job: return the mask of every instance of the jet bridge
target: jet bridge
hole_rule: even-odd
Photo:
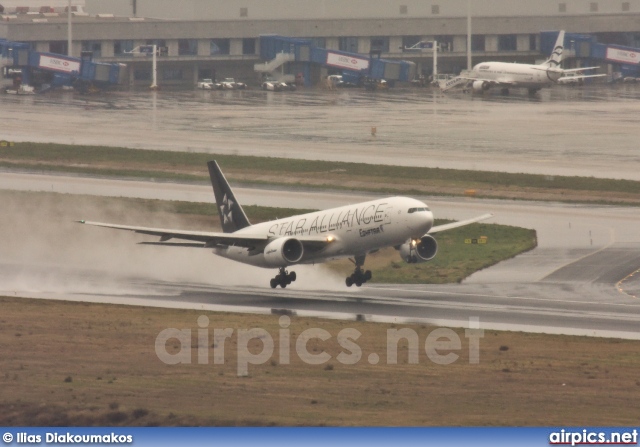
[[[415,63],[407,61],[387,60],[371,55],[366,55],[316,47],[311,39],[290,38],[277,35],[260,35],[260,57],[267,62],[255,65],[254,69],[259,72],[268,73],[275,77],[286,81],[291,79],[284,79],[286,64],[297,73],[302,73],[305,85],[311,85],[311,66],[318,66],[335,69],[342,73],[344,81],[358,85],[362,85],[367,81],[379,81],[383,80],[392,85],[397,81],[408,82],[414,79],[416,71]],[[291,77],[296,76],[290,73]]]
[[[32,51],[28,43],[8,41],[0,38],[0,51],[4,77],[14,79],[14,86],[38,86],[44,90],[61,86],[73,86],[81,90],[85,90],[92,86],[100,88],[121,84],[121,76],[124,72],[122,64],[96,62],[88,55],[78,58],[52,53]],[[23,88],[22,91],[33,90]]]

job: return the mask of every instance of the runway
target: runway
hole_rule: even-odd
[[[148,269],[101,270],[99,265],[89,268],[85,259],[64,265],[40,259],[32,262],[22,262],[0,256],[0,294],[55,299],[68,299],[206,310],[277,313],[288,312],[303,315],[376,321],[416,322],[466,328],[470,319],[479,319],[481,328],[640,339],[640,302],[634,295],[638,284],[630,275],[640,268],[640,233],[637,228],[640,212],[637,208],[513,201],[423,197],[437,217],[461,219],[488,212],[496,214],[492,222],[537,229],[539,248],[472,275],[460,285],[374,286],[346,289],[341,278],[329,273],[320,266],[296,268],[299,280],[289,288],[272,290],[267,285],[272,272],[220,261],[204,250],[194,253],[188,250],[141,250],[134,243],[143,237],[110,240],[102,250],[110,256],[136,256],[135,264],[150,264]],[[212,202],[210,186],[10,173],[1,173],[0,189],[33,190]],[[370,195],[328,192],[265,190],[251,188],[235,188],[240,203],[276,206],[328,207],[365,200]],[[163,266],[173,270],[188,269],[189,264],[209,272],[188,278],[170,277],[154,265],[164,257]],[[83,228],[70,227],[70,232],[80,238],[110,237],[101,229],[88,233]],[[139,224],[153,226],[152,221]],[[33,278],[47,279],[38,283]]]
[[[616,291],[612,284],[604,283],[596,284],[556,282],[544,282],[529,284],[505,284],[415,285],[365,286],[361,289],[325,290],[301,289],[294,285],[286,289],[271,290],[267,287],[218,286],[114,275],[106,277],[95,272],[88,272],[76,267],[72,274],[64,273],[67,282],[85,285],[77,288],[77,292],[22,291],[17,294],[46,299],[56,299],[214,311],[288,314],[293,315],[382,322],[434,324],[449,327],[469,327],[470,322],[478,321],[482,329],[489,329],[635,339],[640,339],[640,303],[637,299]],[[14,274],[20,274],[20,266],[3,263],[0,278]],[[39,266],[43,274],[57,277],[55,266]],[[114,283],[118,283],[117,292],[109,292],[104,288],[113,287]],[[636,255],[635,262],[640,262],[640,255]]]

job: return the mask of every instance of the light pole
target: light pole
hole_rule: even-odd
[[[427,49],[432,48],[433,54],[433,76],[435,80],[438,70],[438,42],[435,40],[432,41],[420,41],[410,47],[405,46],[401,46],[400,49],[406,51],[425,52]]]
[[[432,44],[433,46],[433,79],[435,80],[437,76],[438,72],[438,45],[437,40],[434,40]]]
[[[157,45],[153,43],[152,48],[153,46],[152,67],[152,83],[150,87],[150,89],[154,90],[158,90],[157,79],[157,54],[156,56],[157,50]]]
[[[69,0],[67,10],[68,8],[68,23],[67,38],[68,48],[67,55],[71,57],[72,57],[72,21],[71,0]]]
[[[125,53],[136,54],[144,54],[148,55],[150,49],[152,52],[152,83],[149,88],[152,90],[157,90],[160,88],[157,84],[157,54],[158,48],[156,43],[152,45],[147,45],[139,46],[134,48],[130,51],[125,51]]]
[[[471,0],[467,0],[467,69],[470,71],[472,68],[471,43],[472,39],[471,20]]]

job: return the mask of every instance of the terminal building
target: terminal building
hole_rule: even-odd
[[[467,16],[471,17],[471,50],[473,63],[489,60],[531,62],[545,58],[542,32],[564,29],[568,33],[586,35],[594,42],[632,48],[640,47],[640,0],[539,0],[535,2],[518,2],[511,0],[220,0],[85,0],[85,5],[73,13],[71,55],[78,57],[84,52],[90,52],[96,61],[126,63],[125,83],[147,85],[151,78],[150,57],[130,52],[136,47],[155,44],[160,50],[158,56],[158,82],[162,85],[194,85],[198,79],[232,77],[254,85],[260,82],[260,75],[254,71],[254,65],[261,62],[260,35],[275,35],[308,39],[317,48],[369,55],[372,51],[385,59],[410,61],[416,64],[416,73],[431,74],[433,62],[432,52],[408,50],[421,41],[438,41],[438,72],[456,73],[467,67]],[[0,24],[0,39],[28,43],[34,51],[67,54],[67,13],[62,9],[32,7],[3,12]],[[333,70],[320,65],[308,75],[314,83]],[[283,73],[296,74],[300,67],[293,61],[278,68]],[[567,42],[569,55],[580,56],[580,51]],[[617,71],[616,61],[604,65],[610,71]],[[574,59],[569,64],[582,63]]]

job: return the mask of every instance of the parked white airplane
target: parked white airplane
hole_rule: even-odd
[[[564,46],[564,29],[559,34],[553,51],[549,59],[539,65],[498,62],[485,62],[477,64],[469,74],[456,78],[471,81],[471,85],[474,92],[482,92],[494,87],[500,87],[504,92],[508,92],[509,88],[527,88],[530,94],[534,94],[543,87],[548,87],[557,82],[564,74],[598,68],[599,67],[589,67],[565,70],[560,67]],[[574,80],[594,77],[607,76],[603,74],[589,75],[572,76]],[[452,86],[458,85],[451,81]],[[443,90],[448,90],[447,86]]]
[[[222,226],[222,233],[140,227],[85,221],[78,221],[84,224],[136,232],[160,237],[160,242],[145,242],[141,244],[187,247],[212,248],[214,254],[243,263],[266,268],[278,268],[279,272],[269,283],[275,289],[279,284],[283,289],[297,279],[295,272],[288,272],[287,267],[298,264],[312,264],[349,256],[356,266],[355,272],[346,279],[346,286],[360,286],[371,278],[371,271],[362,269],[367,254],[389,246],[394,246],[407,263],[427,262],[437,254],[437,244],[432,234],[491,218],[491,213],[467,220],[433,227],[433,214],[423,202],[405,197],[393,197],[310,213],[253,225],[249,221],[218,165],[216,161],[209,161],[208,167]],[[179,239],[193,242],[181,243],[166,242],[171,239]]]

